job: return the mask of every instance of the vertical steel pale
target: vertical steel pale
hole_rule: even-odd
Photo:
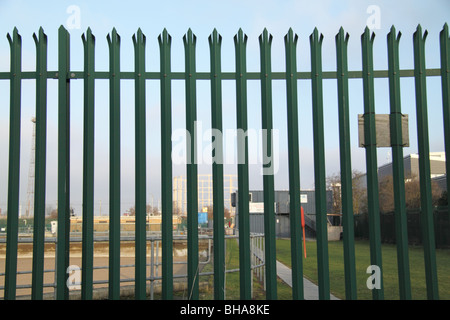
[[[171,82],[170,75],[171,71],[170,60],[171,37],[165,28],[158,38],[160,49],[160,79],[161,101],[161,175],[162,215],[162,224],[161,228],[162,234],[162,298],[170,301],[173,297],[173,236],[172,230],[173,224],[173,209],[172,182],[171,133]]]
[[[135,52],[135,71],[134,75],[135,79],[135,299],[143,301],[146,297],[146,223],[147,208],[146,197],[146,184],[147,180],[146,167],[146,119],[145,100],[146,96],[145,73],[145,52],[146,38],[139,27],[136,34],[132,36]]]
[[[251,252],[250,245],[249,199],[248,145],[248,135],[247,137],[248,123],[247,94],[247,79],[246,56],[247,36],[240,28],[234,38],[236,61],[236,121],[238,132],[238,166],[237,170],[238,176],[238,189],[237,196],[239,232],[239,258],[240,280],[240,300],[251,300],[252,276],[250,256]]]
[[[95,81],[94,77],[95,67],[95,39],[90,28],[88,28],[85,34],[81,35],[84,47],[84,109],[83,132],[83,179],[82,232],[82,288],[81,292],[83,300],[91,300],[93,293],[93,273],[94,251],[94,141],[95,103]]]
[[[429,145],[427,106],[426,88],[425,47],[425,42],[428,32],[422,33],[422,29],[419,24],[413,36],[414,52],[414,69],[416,101],[417,131],[418,142],[419,160],[420,194],[421,206],[421,223],[424,249],[425,269],[427,292],[428,299],[439,299],[437,272],[435,249],[435,240],[433,218],[433,209],[431,187],[430,152]]]
[[[110,102],[109,106],[110,118],[110,158],[109,177],[110,175],[109,188],[109,244],[109,299],[114,300],[120,299],[120,182],[121,184],[120,175],[120,37],[114,27],[112,31],[107,37],[110,55],[109,64],[110,69],[109,76],[109,88]]]
[[[67,30],[61,25],[58,34],[58,109],[58,215],[57,226],[56,287],[56,298],[59,300],[66,300],[70,297],[67,285],[70,247],[70,73],[70,36]]]
[[[10,46],[11,57],[10,62],[10,114],[9,155],[8,182],[7,226],[7,238],[5,268],[5,287],[4,296],[6,300],[12,300],[16,299],[17,269],[18,231],[19,203],[19,192],[20,170],[20,159],[21,103],[21,82],[22,78],[21,63],[22,40],[17,28],[14,28],[12,38],[8,32],[7,36]]]
[[[372,289],[372,295],[374,300],[380,300],[384,298],[384,293],[382,271],[381,239],[380,230],[380,221],[379,198],[377,163],[375,111],[374,88],[373,53],[373,43],[375,34],[370,35],[370,30],[366,26],[365,31],[361,36],[363,68],[363,84],[364,106],[364,135],[366,159],[368,208],[369,222],[370,264],[380,268],[380,289]]]
[[[225,257],[224,212],[224,194],[223,171],[223,142],[221,136],[212,136],[212,143],[213,147],[212,156],[213,201],[213,222],[214,268],[214,298],[217,300],[225,300]],[[211,125],[212,129],[222,133],[222,88],[221,83],[222,79],[221,72],[221,46],[222,38],[215,28],[209,37],[211,74]]]
[[[46,170],[46,144],[47,110],[47,37],[41,26],[39,32],[39,36],[32,34],[36,45],[36,120],[35,173],[34,215],[33,236],[33,261],[32,284],[32,299],[38,300],[42,300],[43,296],[44,266],[45,217],[45,192]]]
[[[190,28],[183,38],[185,50],[185,81],[186,103],[186,129],[189,134],[186,147],[187,153],[187,181],[186,185],[187,193],[187,214],[188,232],[187,236],[188,246],[188,300],[199,300],[199,272],[198,243],[198,186],[197,163],[197,141],[195,141],[195,125],[197,118],[196,107],[196,74],[195,57],[196,37]]]
[[[351,158],[349,105],[347,49],[348,45],[349,34],[344,32],[342,26],[335,38],[337,59],[337,75],[338,97],[339,135],[340,156],[341,184],[342,221],[343,229],[344,265],[346,300],[357,300],[356,277],[355,248],[354,237],[353,185]]]
[[[441,67],[442,98],[443,108],[445,148],[446,155],[450,154],[450,46],[449,31],[449,27],[446,22],[443,29],[440,33],[440,45]],[[450,172],[450,161],[446,159],[446,172]],[[447,187],[447,193],[450,189],[450,179],[446,179]],[[449,212],[450,215],[450,209]]]
[[[287,113],[288,144],[289,186],[289,198],[290,208],[289,212],[290,218],[291,244],[292,283],[293,299],[299,300],[304,298],[302,257],[301,220],[300,185],[299,136],[298,102],[297,83],[297,66],[296,57],[298,36],[294,33],[292,29],[289,29],[288,34],[284,37],[286,56],[286,69]]]
[[[261,106],[263,137],[262,141],[263,143],[263,177],[264,199],[264,223],[265,245],[266,284],[266,298],[269,300],[277,300],[277,289],[276,254],[275,231],[274,182],[274,166],[273,143],[272,138],[273,134],[272,111],[272,83],[271,60],[271,53],[272,35],[268,33],[267,29],[264,29],[263,33],[259,36],[261,69],[260,77],[261,81]]]
[[[311,66],[313,113],[313,132],[314,136],[313,140],[314,148],[314,170],[315,192],[316,220],[317,246],[318,279],[319,283],[319,299],[324,300],[330,300],[330,295],[328,249],[328,240],[326,190],[325,161],[324,138],[323,111],[322,72],[321,52],[323,35],[318,32],[316,27],[310,37],[311,53]]]
[[[395,209],[395,221],[397,252],[399,287],[400,299],[411,299],[411,294],[408,247],[407,222],[405,196],[405,183],[403,159],[402,115],[401,110],[400,87],[399,62],[399,41],[402,33],[397,34],[393,25],[387,37],[388,45],[389,84],[390,92],[390,128],[392,152],[394,201]]]

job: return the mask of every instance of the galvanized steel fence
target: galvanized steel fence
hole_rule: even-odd
[[[32,299],[43,299],[44,224],[46,175],[46,157],[47,81],[55,79],[58,83],[58,214],[56,277],[56,299],[68,299],[67,269],[69,265],[70,201],[70,84],[72,79],[84,79],[82,279],[82,299],[91,299],[93,291],[93,247],[94,141],[95,79],[108,79],[110,87],[110,164],[109,299],[120,299],[120,88],[122,79],[133,79],[135,83],[136,234],[135,291],[136,299],[145,299],[146,295],[146,121],[145,113],[146,79],[159,80],[161,103],[162,299],[172,299],[173,273],[171,119],[171,80],[184,80],[186,99],[186,130],[193,134],[197,108],[196,83],[201,80],[211,81],[211,127],[222,131],[222,80],[234,80],[236,84],[236,100],[237,128],[248,132],[247,83],[253,80],[261,81],[262,128],[268,131],[268,143],[263,144],[263,152],[271,155],[272,109],[272,80],[286,81],[289,179],[290,195],[300,195],[298,80],[308,80],[312,83],[315,188],[319,299],[330,299],[330,286],[327,235],[323,92],[322,79],[337,79],[338,94],[339,130],[346,299],[357,299],[355,261],[349,114],[349,78],[359,78],[363,80],[365,141],[370,238],[370,263],[382,267],[379,211],[375,121],[374,78],[389,78],[391,142],[394,174],[395,214],[400,299],[411,299],[405,203],[402,132],[401,128],[400,77],[414,77],[415,85],[421,190],[422,227],[428,299],[439,299],[432,211],[428,131],[426,78],[432,76],[441,76],[446,151],[450,152],[450,45],[448,25],[440,32],[441,69],[425,69],[425,41],[427,34],[419,25],[413,36],[414,52],[414,70],[399,69],[399,34],[393,26],[387,36],[388,52],[388,70],[373,70],[373,34],[367,27],[361,37],[362,53],[362,71],[349,71],[347,65],[347,48],[349,35],[341,28],[335,38],[337,71],[322,71],[322,36],[316,28],[310,36],[311,72],[297,71],[296,51],[298,37],[291,28],[285,37],[286,71],[273,72],[271,66],[272,35],[265,29],[259,38],[261,72],[248,72],[246,66],[247,37],[241,29],[234,38],[236,72],[223,72],[221,68],[221,37],[215,29],[209,38],[210,54],[210,72],[196,72],[196,37],[190,29],[183,38],[185,51],[185,72],[171,72],[171,37],[165,29],[158,38],[160,50],[160,72],[147,72],[145,62],[146,38],[140,29],[132,37],[135,53],[135,71],[120,71],[120,37],[114,28],[107,38],[109,49],[109,71],[96,71],[95,66],[95,38],[89,28],[82,38],[84,49],[84,71],[75,71],[70,68],[70,35],[62,25],[58,34],[58,71],[47,71],[47,37],[42,28],[33,37],[36,44],[36,71],[22,71],[22,40],[17,29],[7,36],[11,49],[10,72],[0,72],[0,79],[10,81],[10,129],[7,221],[7,238],[4,299],[15,299],[18,242],[20,137],[22,80],[36,79],[36,152],[32,287]],[[250,249],[248,139],[238,155],[246,161],[237,165],[238,179],[240,298],[250,300],[252,279]],[[225,273],[223,174],[222,155],[218,152],[212,165],[214,203],[213,245],[214,249],[214,299],[224,299]],[[188,244],[188,291],[192,293],[191,299],[199,299],[198,268],[197,164],[189,158],[187,162]],[[266,174],[263,178],[264,193],[265,273],[267,299],[277,299],[274,203],[274,175]],[[291,196],[290,203],[292,278],[293,299],[304,298],[300,212],[300,196]],[[374,299],[384,299],[383,283],[380,288],[372,291]],[[197,150],[192,143],[189,153],[193,158]],[[450,161],[445,167],[450,171]]]

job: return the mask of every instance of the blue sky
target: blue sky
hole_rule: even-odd
[[[272,70],[280,72],[285,70],[283,37],[291,27],[299,36],[297,55],[299,71],[310,71],[309,37],[315,26],[324,35],[323,50],[323,71],[335,71],[336,65],[334,37],[341,26],[350,34],[349,47],[349,70],[361,70],[361,52],[360,37],[372,13],[367,11],[371,4],[379,8],[380,26],[375,29],[374,64],[376,70],[387,69],[387,51],[386,36],[392,24],[403,34],[400,43],[400,69],[413,69],[412,36],[419,22],[429,33],[426,44],[426,68],[439,68],[439,34],[445,22],[450,22],[450,0],[414,1],[293,1],[244,0],[174,1],[19,1],[0,0],[0,72],[9,71],[9,45],[5,35],[17,27],[22,36],[23,48],[23,70],[30,71],[35,69],[35,46],[31,35],[42,26],[48,37],[48,70],[57,70],[57,30],[61,24],[66,26],[73,13],[67,10],[72,4],[79,9],[80,28],[69,29],[71,37],[71,70],[83,70],[83,63],[81,35],[89,26],[96,38],[96,70],[108,71],[108,48],[106,36],[115,27],[121,37],[121,69],[126,72],[134,69],[132,36],[140,26],[147,38],[146,67],[147,71],[159,71],[159,50],[157,38],[165,27],[172,37],[172,71],[184,71],[183,36],[190,27],[197,37],[197,71],[209,71],[208,37],[215,27],[222,36],[222,71],[235,71],[233,37],[241,27],[248,36],[247,63],[248,71],[260,71],[258,37],[265,27],[273,35],[272,56]],[[107,213],[108,193],[108,81],[96,80],[96,121],[95,200],[97,213],[102,200],[102,213]],[[132,207],[134,200],[134,102],[132,81],[122,81],[122,210]],[[159,85],[157,81],[147,81],[147,110],[148,198],[156,203],[160,195],[159,130]],[[72,81],[71,142],[71,201],[77,213],[81,214],[82,174],[82,80]],[[314,187],[310,80],[298,82],[302,188]],[[339,155],[336,80],[324,80],[324,89],[326,170],[328,175],[339,172]],[[56,206],[57,121],[56,112],[57,91],[55,81],[48,80],[48,127],[47,204]],[[26,79],[23,84],[21,163],[21,203],[25,203],[32,127],[30,119],[34,114],[35,81]],[[285,83],[279,80],[273,82],[274,127],[280,131],[280,169],[275,178],[276,189],[288,189],[287,161]],[[0,80],[0,187],[0,208],[6,211],[9,120],[9,85],[7,80]],[[440,77],[427,79],[431,151],[443,151],[442,106]],[[357,113],[363,113],[362,79],[350,80],[350,101],[352,156],[353,169],[365,171],[364,149],[358,148],[357,129]],[[401,78],[402,112],[409,114],[410,146],[404,150],[405,155],[417,152],[414,82],[413,78]],[[184,128],[184,81],[173,81],[172,97],[173,129]],[[224,129],[236,127],[234,81],[223,81]],[[261,128],[260,95],[260,81],[249,81],[249,128]],[[210,125],[209,81],[198,81],[198,117],[205,127]],[[389,113],[388,79],[375,79],[376,113]],[[259,166],[251,166],[250,188],[262,189],[262,178]],[[378,164],[390,162],[389,149],[378,149]],[[184,174],[184,166],[174,166],[174,176]],[[225,166],[225,173],[236,173],[235,166]],[[198,170],[202,173],[209,173],[211,168],[204,166]]]

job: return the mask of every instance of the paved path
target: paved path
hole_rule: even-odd
[[[318,288],[319,287],[307,279],[303,277],[304,281],[304,299],[307,300],[319,300]],[[280,262],[278,260],[276,265],[277,271],[277,275],[287,284],[292,287],[292,280],[291,269]],[[330,299],[333,300],[339,300],[338,298],[333,295],[330,295]]]
[[[305,278],[304,278],[304,300],[319,300],[318,286],[312,282]],[[276,262],[277,276],[281,278],[285,283],[292,287],[292,273],[291,269],[277,260]],[[256,247],[252,247],[252,252],[262,260],[264,260],[264,255],[263,251]],[[341,300],[336,297],[330,293],[330,300]]]

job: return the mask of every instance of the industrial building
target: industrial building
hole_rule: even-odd
[[[187,180],[186,176],[177,176],[173,178],[173,194],[174,210],[176,209],[184,217],[187,213]],[[212,206],[213,202],[213,183],[211,174],[198,174],[198,205],[199,213],[204,207]],[[232,216],[234,213],[234,208],[231,204],[231,194],[237,187],[237,175],[225,174],[223,178],[224,200],[224,206],[229,209]]]
[[[277,237],[290,237],[290,221],[289,217],[290,209],[290,195],[288,190],[281,190],[274,193],[275,204],[276,234]],[[250,233],[264,233],[264,191],[260,190],[254,190],[249,192]],[[316,206],[315,205],[315,190],[301,190],[300,195],[301,205],[304,210],[306,226],[306,237],[315,237]],[[232,194],[232,204],[235,209],[235,221],[237,229],[239,229],[239,219],[237,191]],[[327,213],[331,213],[332,203],[332,190],[326,190],[327,208]]]
[[[446,157],[445,152],[430,152],[430,166],[431,178],[436,178],[442,176],[446,174]],[[405,156],[403,160],[405,179],[419,178],[419,154],[411,154],[406,156]],[[378,168],[378,175],[379,179],[392,174],[393,163],[388,163]]]
[[[446,157],[445,152],[430,152],[430,171],[432,180],[438,182],[438,184],[442,190],[446,190],[446,185],[444,189],[442,186],[446,184]],[[406,156],[405,156],[403,160],[405,181],[410,179],[419,178],[419,154],[411,154]],[[392,162],[383,165],[378,168],[378,180],[381,181],[384,177],[388,176],[392,176],[393,172],[393,166]],[[366,188],[367,184],[366,178],[367,180],[366,174],[362,174],[357,178],[357,182],[361,188]]]

